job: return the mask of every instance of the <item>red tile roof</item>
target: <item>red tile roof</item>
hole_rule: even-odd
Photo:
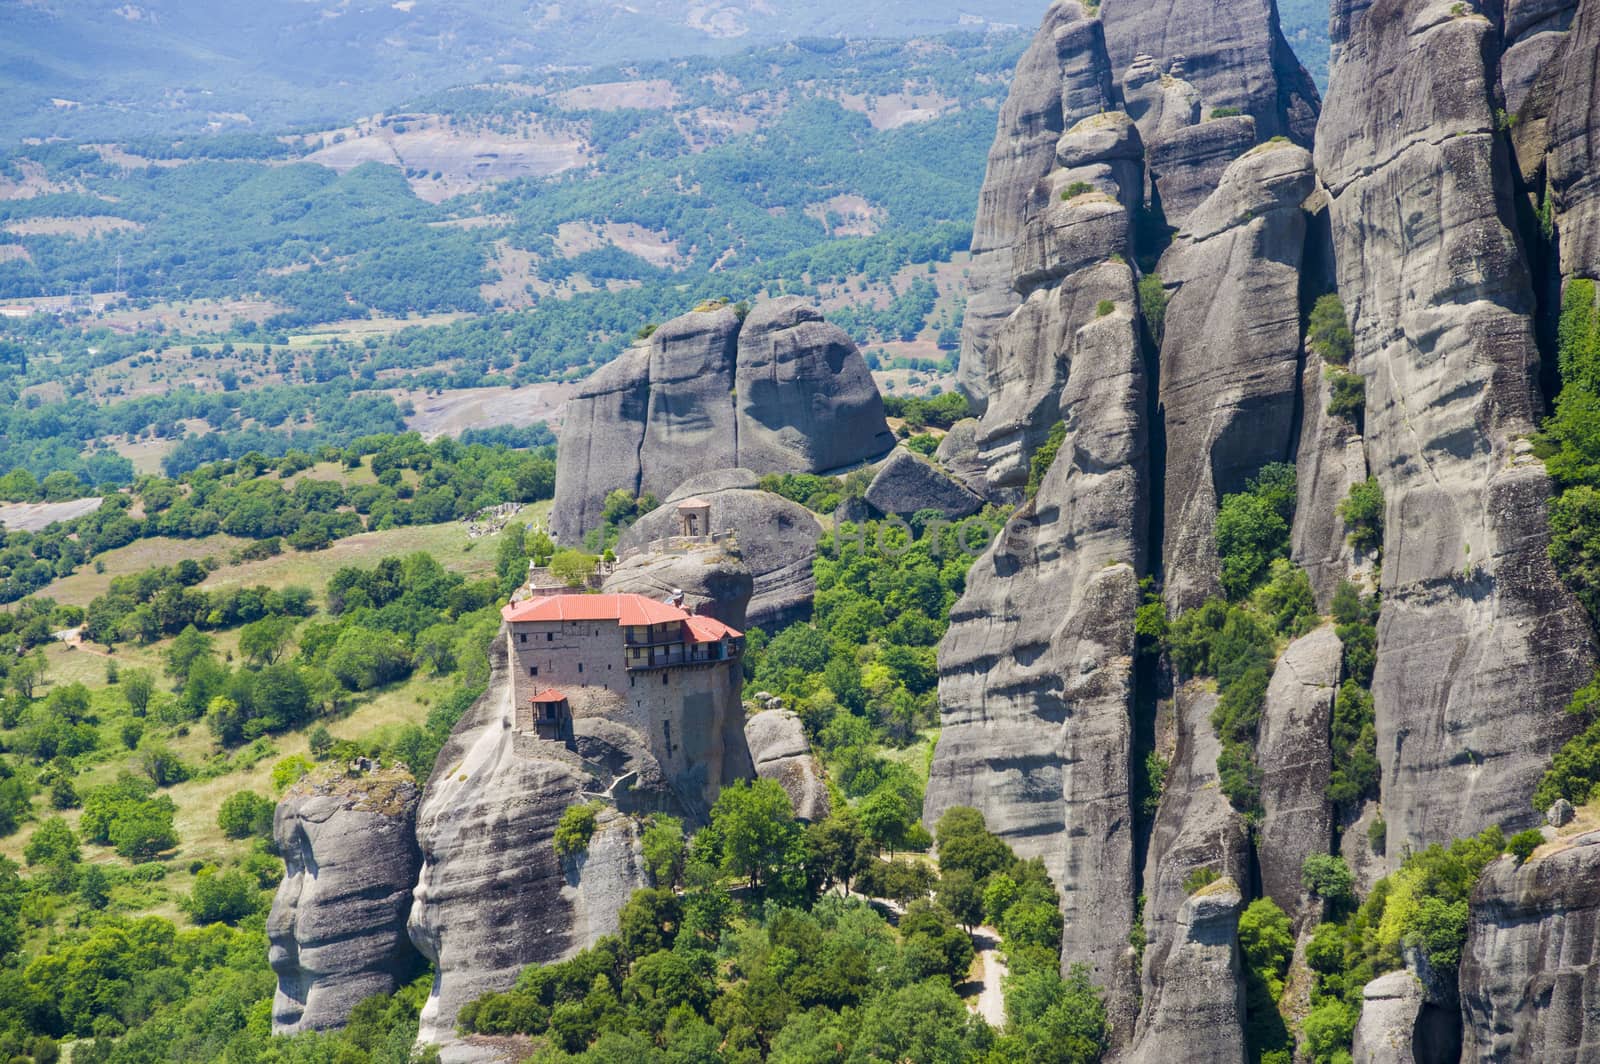
[[[716,642],[725,637],[739,638],[743,633],[712,617],[693,615],[687,618],[686,623],[689,630],[691,642],[699,643]]]
[[[566,697],[564,693],[555,689],[547,689],[532,696],[529,700],[532,704],[555,703],[566,701]]]
[[[513,623],[587,621],[608,621],[627,626],[656,625],[688,620],[690,615],[680,608],[637,594],[579,594],[550,596],[506,605],[502,610],[503,620]]]

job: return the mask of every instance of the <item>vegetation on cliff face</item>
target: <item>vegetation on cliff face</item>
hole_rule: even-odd
[[[1558,327],[1558,360],[1562,384],[1552,415],[1536,445],[1561,490],[1550,506],[1551,558],[1558,572],[1593,618],[1600,618],[1600,300],[1594,280],[1572,277],[1566,284]],[[1600,676],[1574,694],[1566,709],[1584,723],[1583,730],[1561,749],[1533,796],[1535,807],[1543,810],[1560,797],[1580,805],[1590,798],[1600,777],[1600,681]]]
[[[761,781],[725,791],[712,810],[710,825],[679,846],[685,890],[639,890],[623,910],[620,933],[562,963],[527,967],[512,990],[483,997],[463,1010],[459,1021],[466,1032],[533,1035],[536,1062],[686,1064],[690,1061],[867,1064],[906,1060],[1010,1064],[1041,1061],[1084,1064],[1098,1059],[1109,1037],[1104,1007],[1081,966],[1060,975],[1060,919],[1053,887],[1039,862],[1021,862],[972,809],[951,808],[937,824],[941,861],[931,901],[925,884],[893,925],[857,894],[841,896],[833,887],[882,877],[888,865],[847,805],[822,823],[801,828],[776,782]],[[1005,983],[1006,1025],[997,1033],[964,1006],[955,989],[968,979],[974,948],[962,926],[987,921],[1000,930],[1011,973]],[[729,888],[742,883],[749,891],[735,896]]]

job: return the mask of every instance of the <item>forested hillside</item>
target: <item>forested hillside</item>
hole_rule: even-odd
[[[715,59],[691,59],[553,77],[536,89],[518,85],[448,90],[401,112],[310,135],[145,138],[116,146],[26,145],[0,160],[0,294],[0,376],[5,390],[4,459],[36,474],[68,469],[88,484],[128,481],[131,458],[178,473],[203,459],[321,445],[406,427],[427,393],[571,380],[614,357],[640,329],[711,298],[745,299],[765,291],[816,295],[886,371],[933,371],[955,347],[961,313],[959,255],[970,237],[969,204],[983,173],[983,148],[1021,38],[971,33],[910,44],[810,41]],[[524,425],[559,403],[559,393],[529,391],[521,401]]]

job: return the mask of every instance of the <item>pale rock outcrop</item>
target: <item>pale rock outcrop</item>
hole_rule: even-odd
[[[1355,1064],[1419,1064],[1413,1050],[1418,1017],[1424,1006],[1423,988],[1415,975],[1405,968],[1378,977],[1364,986],[1361,1015],[1354,1032],[1352,1054]]]
[[[938,653],[942,723],[923,812],[929,827],[952,805],[971,805],[1024,857],[1041,857],[1063,896],[1063,964],[1087,963],[1108,995],[1108,1010],[1123,1038],[1133,1025],[1134,974],[1127,939],[1133,917],[1133,815],[1129,776],[1134,672],[1132,619],[1139,602],[1148,491],[1145,376],[1136,322],[1130,312],[1133,278],[1127,265],[1107,263],[1095,268],[1096,282],[1117,296],[1118,309],[1105,316],[1061,286],[1063,346],[1046,351],[1071,360],[1058,403],[1066,437],[1036,496],[1020,508],[971,570]]]
[[[1170,293],[1161,358],[1160,394],[1166,416],[1167,460],[1164,552],[1167,559],[1166,600],[1173,610],[1190,609],[1220,590],[1214,525],[1222,496],[1242,490],[1262,465],[1291,458],[1300,355],[1299,275],[1307,222],[1301,206],[1316,183],[1309,153],[1286,141],[1256,147],[1230,165],[1216,190],[1193,213],[1161,261],[1159,272]]]
[[[745,725],[745,735],[757,776],[776,781],[785,789],[798,819],[814,823],[827,819],[830,808],[830,798],[820,764],[812,750],[800,718],[789,709],[770,709],[749,717]]]
[[[1366,481],[1368,474],[1363,440],[1352,421],[1326,412],[1333,393],[1323,360],[1309,345],[1305,351],[1300,386],[1301,418],[1297,458],[1297,503],[1291,537],[1291,559],[1307,573],[1321,610],[1326,611],[1340,583],[1347,579],[1368,586],[1375,558],[1367,551],[1358,552],[1348,541],[1348,528],[1338,514],[1338,504],[1347,497],[1351,488]]]
[[[748,470],[716,471],[689,479],[657,509],[639,519],[620,539],[618,553],[626,559],[647,549],[650,542],[678,534],[677,503],[693,496],[710,503],[710,527],[715,531],[733,530],[734,548],[752,577],[752,592],[746,612],[746,624],[770,631],[808,615],[816,587],[811,567],[823,529],[814,514],[796,503],[756,487],[757,478]]]
[[[1575,16],[1558,54],[1549,61],[1550,75],[1548,185],[1554,203],[1555,219],[1560,235],[1560,264],[1563,275],[1600,276],[1600,7],[1590,0],[1578,4]]]
[[[1175,691],[1176,746],[1151,832],[1144,872],[1146,949],[1144,956],[1143,988],[1146,1004],[1155,1000],[1170,951],[1181,941],[1182,931],[1177,923],[1188,892],[1185,885],[1192,872],[1206,868],[1236,882],[1249,882],[1250,852],[1245,822],[1221,791],[1216,764],[1222,747],[1210,720],[1218,698],[1200,682],[1191,682]]]
[[[908,517],[922,510],[937,510],[945,519],[954,520],[969,516],[982,508],[983,500],[929,461],[904,448],[897,448],[880,468],[866,491],[865,500],[880,513]]]
[[[1374,691],[1389,853],[1474,833],[1489,823],[1520,828],[1536,819],[1527,801],[1537,779],[1576,723],[1558,709],[1589,676],[1597,653],[1587,617],[1557,579],[1547,556],[1548,480],[1527,442],[1540,412],[1529,277],[1510,219],[1510,176],[1495,125],[1495,97],[1489,72],[1495,49],[1490,21],[1445,2],[1347,1],[1335,5],[1333,28],[1337,59],[1316,145],[1317,167],[1328,192],[1340,291],[1356,336],[1353,368],[1366,379],[1366,450],[1386,498],[1382,610]]]
[[[617,929],[617,913],[633,890],[647,885],[632,819],[605,812],[584,858],[563,863],[553,849],[554,830],[566,806],[585,799],[585,792],[604,787],[576,756],[555,743],[540,743],[544,755],[531,757],[511,726],[513,710],[504,638],[490,644],[491,679],[487,690],[466,713],[438,756],[417,817],[417,837],[423,860],[409,922],[410,939],[435,966],[435,982],[421,1015],[419,1041],[435,1044],[454,1042],[459,1008],[485,993],[509,989],[524,965],[561,960]]]
[[[1191,212],[1216,191],[1229,165],[1255,145],[1258,139],[1254,120],[1247,115],[1211,119],[1179,130],[1149,145],[1147,155],[1151,180],[1167,223],[1181,228]]]
[[[1504,8],[1503,35],[1506,49],[1500,58],[1500,83],[1505,97],[1505,109],[1510,116],[1519,114],[1532,91],[1534,84],[1560,53],[1578,4],[1577,0],[1508,0]]]
[[[695,613],[711,616],[739,630],[747,625],[747,611],[754,587],[752,574],[744,561],[719,545],[704,549],[668,554],[639,553],[622,559],[605,581],[602,590],[607,593],[636,593],[661,601],[670,601],[678,590],[684,592],[684,606]]]
[[[1036,185],[1023,205],[1025,213],[1011,257],[1013,289],[1024,299],[993,335],[986,367],[988,404],[977,433],[990,496],[1016,502],[1028,480],[1032,456],[1062,415],[1061,395],[1072,365],[1079,361],[1080,325],[1106,308],[1133,307],[1127,263],[1132,259],[1131,212],[1140,199],[1143,180],[1137,161],[1139,141],[1136,127],[1124,116],[1098,115],[1073,122],[1057,144],[1058,167]]]
[[[1146,997],[1132,1048],[1123,1059],[1128,1064],[1166,1064],[1178,1061],[1205,1061],[1209,1064],[1241,1064],[1246,1060],[1244,980],[1237,931],[1243,901],[1236,882],[1225,878],[1210,884],[1183,900],[1175,913],[1173,941],[1147,983]]]
[[[742,322],[734,308],[711,302],[665,324],[584,382],[569,402],[557,457],[556,500],[550,524],[563,543],[576,543],[599,522],[606,494],[617,489],[664,498],[688,479],[707,470],[748,467],[759,473],[819,473],[882,456],[893,446],[878,393],[859,351],[841,330],[824,322],[819,312],[794,296],[758,304]]]
[[[1460,983],[1465,1033],[1462,1060],[1491,1064],[1538,1061],[1542,1064],[1573,1064],[1600,1059],[1600,832],[1592,831],[1550,843],[1519,867],[1511,857],[1501,857],[1484,871],[1472,893],[1467,943],[1463,955]]]
[[[887,453],[895,444],[885,421],[882,400],[868,368],[854,342],[841,328],[825,322],[820,311],[799,296],[762,301],[751,310],[739,331],[735,380],[737,416],[737,466],[763,471],[825,472]]]
[[[364,772],[340,767],[320,770],[289,788],[274,814],[274,838],[286,868],[267,921],[268,959],[279,980],[272,1011],[272,1033],[285,1035],[344,1027],[355,1005],[370,996],[393,993],[419,971],[421,960],[406,935],[406,923],[421,858],[414,832],[421,790],[404,769],[386,769]]]
[[[1163,140],[1189,126],[1196,125],[1202,120],[1202,102],[1199,91],[1189,82],[1160,68],[1152,56],[1141,54],[1127,68],[1121,78],[1123,109],[1136,123],[1143,140],[1151,144]]]
[[[664,497],[690,476],[705,470],[738,466],[736,413],[732,399],[735,384],[737,344],[741,320],[731,307],[713,304],[693,310],[660,326],[649,338],[649,391],[644,432],[639,451],[640,490]]]
[[[650,386],[648,349],[637,344],[586,378],[568,401],[557,454],[556,502],[551,515],[551,526],[559,538],[569,542],[579,542],[584,531],[599,524],[605,494],[622,488],[637,496],[641,491],[640,459]]]
[[[1275,0],[1242,0],[1225,3],[1214,0],[1175,0],[1157,5],[1143,0],[1103,0],[1100,13],[1113,70],[1125,71],[1141,56],[1151,57],[1158,70],[1167,71],[1181,63],[1182,77],[1195,86],[1208,109],[1235,107],[1252,118],[1262,140],[1282,134],[1309,147],[1317,121],[1319,102],[1317,89],[1281,33]]]
[[[1056,147],[1061,134],[1078,122],[1106,110],[1113,95],[1111,66],[1106,56],[1101,22],[1087,14],[1078,0],[1055,0],[1016,70],[1006,102],[1001,109],[980,197],[971,245],[968,304],[964,320],[958,375],[959,384],[980,412],[988,402],[992,343],[996,332],[1020,302],[1013,288],[1012,252],[1027,213],[1025,209],[1037,183],[1054,168]]]
[[[1257,834],[1256,845],[1263,893],[1291,915],[1299,910],[1302,898],[1301,871],[1304,859],[1314,853],[1327,853],[1333,837],[1333,810],[1327,796],[1331,767],[1330,727],[1341,667],[1342,645],[1331,623],[1291,642],[1279,659],[1267,690],[1256,744],[1263,815]]]
[[[954,424],[940,442],[934,456],[938,463],[976,495],[983,496],[986,492],[985,468],[978,447],[979,420],[975,418],[964,418]]]

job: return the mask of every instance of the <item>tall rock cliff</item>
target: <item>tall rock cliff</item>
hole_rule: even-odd
[[[421,857],[414,833],[421,790],[404,770],[348,771],[339,767],[320,770],[291,787],[280,803],[274,815],[273,838],[286,867],[268,918],[269,962],[280,980],[273,1004],[272,1027],[276,1035],[343,1027],[356,1004],[373,995],[394,993],[422,966],[405,932]]]
[[[819,473],[881,456],[893,447],[878,391],[860,354],[848,336],[795,296],[761,303],[742,320],[732,307],[712,302],[658,327],[647,339],[589,377],[569,402],[557,460],[556,501],[550,523],[563,543],[580,543],[584,533],[599,525],[605,496],[615,490],[666,497],[692,476],[712,470],[746,467],[758,473],[784,472]]]
[[[1134,690],[1133,627],[1148,519],[1147,384],[1129,248],[1127,195],[1136,195],[1140,173],[1124,147],[1138,136],[1124,117],[1077,122],[1060,140],[1056,169],[1034,189],[1012,258],[1015,287],[1027,297],[1001,328],[996,350],[1007,352],[1007,373],[995,376],[979,442],[989,451],[989,478],[1020,488],[1029,467],[1023,436],[1060,420],[1065,436],[1033,499],[1021,505],[971,571],[939,651],[941,724],[923,816],[930,826],[949,805],[975,805],[1022,856],[1041,856],[1063,895],[1063,963],[1086,962],[1108,992],[1108,1008],[1120,1032],[1131,1030],[1135,990],[1128,935],[1133,919],[1134,843],[1129,771]],[[1040,36],[1056,41],[1075,32],[1057,4]],[[1101,67],[1093,55],[1065,73],[1062,95],[1080,99],[1072,73]],[[1089,47],[1099,48],[1098,33],[1088,33]]]
[[[1087,16],[1078,0],[1054,0],[1041,27],[1016,69],[1010,93],[999,115],[997,133],[990,151],[972,238],[968,304],[964,321],[959,371],[959,384],[980,410],[988,403],[990,348],[995,332],[1020,302],[1012,287],[1011,255],[1025,217],[1024,208],[1037,182],[1055,166],[1056,141],[1070,125],[1101,112],[1112,95],[1111,73],[1100,22]]]
[[[1142,0],[1104,0],[1101,12],[1113,69],[1124,71],[1142,55],[1152,57],[1159,69],[1167,72],[1175,61],[1181,64],[1183,78],[1195,86],[1208,109],[1235,108],[1254,119],[1258,135],[1263,140],[1282,135],[1309,147],[1317,120],[1319,100],[1315,85],[1292,51],[1280,29],[1276,4],[1271,0],[1175,0],[1169,3],[1149,3]]]
[[[542,743],[532,754],[511,726],[514,712],[504,639],[491,645],[491,677],[488,689],[467,712],[440,753],[425,791],[416,823],[423,860],[409,922],[410,938],[435,967],[434,986],[422,1013],[419,1041],[438,1044],[455,1041],[456,1015],[464,1004],[487,992],[507,990],[525,965],[560,959],[617,930],[619,910],[634,890],[646,884],[633,820],[610,811],[604,815],[584,857],[563,862],[552,844],[562,811],[605,783],[556,743]]]
[[[1157,267],[1169,293],[1166,336],[1161,352],[1160,400],[1165,412],[1167,448],[1165,511],[1166,600],[1171,609],[1190,609],[1220,590],[1214,525],[1221,496],[1242,490],[1263,464],[1291,459],[1300,368],[1300,274],[1307,220],[1301,206],[1315,187],[1311,156],[1286,140],[1257,147],[1229,165],[1216,190],[1192,214]]]
[[[1488,868],[1474,890],[1461,974],[1461,991],[1465,1030],[1463,1063],[1494,1064],[1538,1061],[1542,1064],[1571,1064],[1600,1059],[1600,832],[1592,831],[1558,840],[1519,866],[1513,858],[1502,858]]]
[[[1244,1025],[1246,1015],[1237,922],[1244,903],[1237,884],[1229,879],[1221,879],[1183,900],[1177,912],[1172,947],[1164,952],[1148,983],[1145,1009],[1141,1013],[1133,1046],[1123,1059],[1128,1064],[1165,1064],[1176,1061],[1204,1061],[1219,1064],[1242,1064],[1247,1058]]]
[[[1487,824],[1523,825],[1533,819],[1528,797],[1549,759],[1574,726],[1558,708],[1587,676],[1596,651],[1587,618],[1556,578],[1547,556],[1547,478],[1527,442],[1541,410],[1528,268],[1513,226],[1506,141],[1497,130],[1494,25],[1462,5],[1379,0],[1367,7],[1352,0],[1334,7],[1336,62],[1314,153],[1327,189],[1339,287],[1355,333],[1354,368],[1366,379],[1366,451],[1386,499],[1377,672],[1374,688],[1389,853],[1474,832]]]

